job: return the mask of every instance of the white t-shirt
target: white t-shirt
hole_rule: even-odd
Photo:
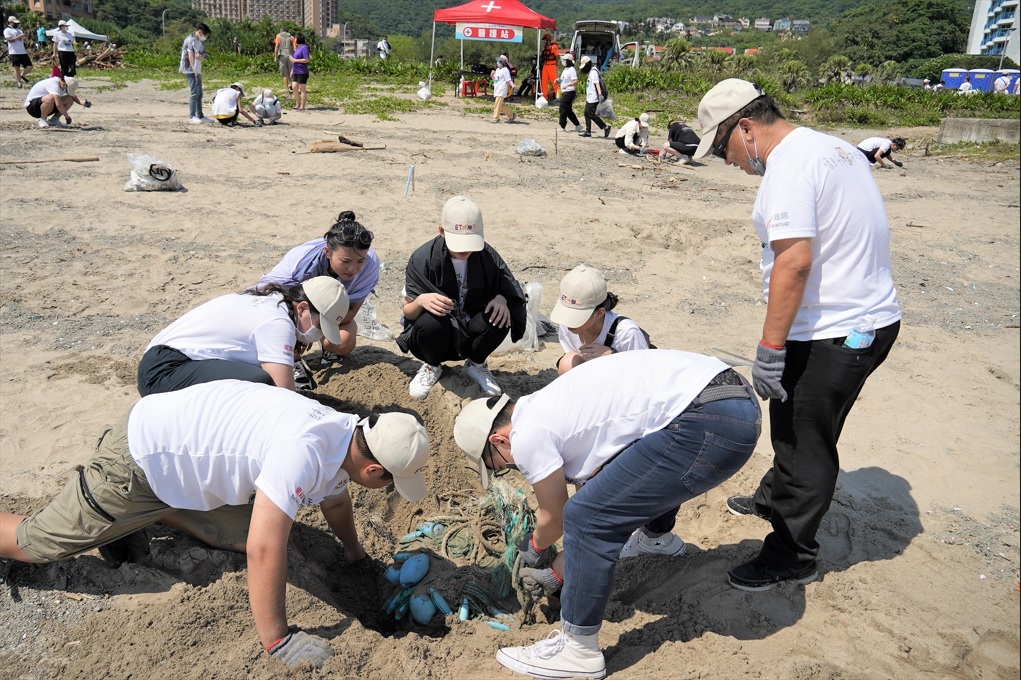
[[[619,353],[634,350],[649,349],[645,336],[638,324],[629,318],[625,318],[618,323],[611,348]],[[583,344],[580,337],[561,324],[558,330],[558,337],[564,352],[578,352]],[[613,321],[620,316],[613,312],[607,312],[604,317],[604,322],[601,330],[594,343],[603,345]]]
[[[60,77],[51,77],[39,81],[34,84],[28,92],[24,105],[27,108],[33,100],[51,94],[62,96],[67,94],[66,90],[62,89],[60,85]]]
[[[512,80],[509,69],[505,66],[495,69],[494,78],[494,97],[506,97],[509,91],[509,87]]]
[[[127,425],[129,452],[144,472],[155,495],[173,508],[205,511],[226,505],[252,504],[256,490],[260,491],[293,520],[300,506],[309,506],[344,493],[349,477],[340,467],[346,456],[358,417],[342,413],[293,392],[266,385],[234,380],[220,380],[144,397],[131,410]]]
[[[598,103],[599,99],[599,93],[596,86],[601,80],[598,69],[594,66],[589,72],[587,79],[586,98],[586,103]]]
[[[647,350],[619,353],[581,364],[537,392],[519,399],[512,415],[511,443],[514,460],[524,478],[533,486],[561,467],[570,483],[583,483],[601,466],[634,441],[663,428],[686,408],[714,376],[729,368],[721,360],[711,357],[672,350]]]
[[[972,90],[972,84],[968,81],[964,81],[966,82],[961,83],[959,87],[959,91],[963,92],[967,92]]]
[[[623,138],[627,144],[634,143],[640,146],[644,147],[648,146],[648,128],[641,128],[639,120],[631,119],[617,130],[615,138]],[[637,142],[633,139],[637,136]]]
[[[231,117],[238,111],[241,92],[232,88],[228,87],[217,90],[212,103],[212,110],[214,117]]]
[[[575,91],[578,76],[575,67],[571,66],[564,69],[560,77],[561,92],[566,92]]]
[[[64,32],[58,30],[53,37],[53,41],[56,45],[58,51],[70,52],[74,51],[75,40],[74,36],[70,31]]]
[[[860,149],[871,152],[877,152],[876,155],[880,156],[891,150],[892,144],[890,139],[879,137],[872,137],[864,140],[857,145]]]
[[[293,356],[296,337],[295,327],[278,293],[265,296],[232,293],[215,298],[189,311],[160,332],[149,344],[146,350],[158,345],[165,345],[178,350],[193,360],[221,359],[258,366],[264,363],[272,363],[294,366]]]
[[[1010,85],[1010,77],[1006,75],[1000,75],[994,82],[994,88],[995,92],[1002,93],[1006,93]]]
[[[13,27],[6,27],[3,32],[5,38],[20,38],[13,42],[7,42],[9,55],[26,55],[27,51],[24,41],[24,32],[17,28]]]
[[[889,226],[882,197],[870,171],[868,160],[854,147],[841,139],[802,127],[789,133],[770,154],[752,215],[753,222],[763,245],[761,268],[767,301],[774,254],[768,244],[776,240],[807,237],[811,239],[813,263],[801,305],[789,334],[791,340],[817,340],[848,335],[857,320],[866,315],[874,316],[877,329],[887,326],[902,318],[890,268]]]

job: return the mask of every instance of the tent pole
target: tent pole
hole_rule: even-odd
[[[429,73],[428,84],[431,91],[434,60],[435,37],[436,29],[436,21],[433,22],[432,39],[430,52],[429,69]]]
[[[536,57],[537,65],[536,72],[535,101],[537,102],[539,97],[545,95],[539,91],[541,91],[542,87],[541,75],[542,71],[541,54],[541,40],[542,28],[537,26],[536,43]]]
[[[464,71],[464,54],[463,56],[464,41],[462,38],[460,41],[460,70]]]

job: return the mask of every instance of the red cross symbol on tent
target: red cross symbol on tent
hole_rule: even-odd
[[[502,7],[494,4],[494,0],[490,0],[490,2],[485,5],[481,5],[481,9],[482,7],[488,13],[495,9],[499,9]]]

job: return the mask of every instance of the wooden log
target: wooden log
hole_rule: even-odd
[[[332,153],[352,151],[377,150],[386,149],[385,145],[372,147],[364,146],[354,146],[331,140],[320,140],[313,143],[310,148],[310,153]]]
[[[98,162],[100,157],[68,157],[66,158],[61,158],[37,160],[26,160],[4,161],[0,161],[0,165],[17,164],[30,164],[56,162],[74,162],[78,163],[87,162]]]

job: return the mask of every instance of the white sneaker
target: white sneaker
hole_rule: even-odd
[[[674,534],[665,534],[656,538],[649,538],[641,528],[635,530],[623,547],[620,554],[620,559],[647,554],[671,556],[683,556],[687,548],[684,541]]]
[[[38,127],[41,128],[46,128],[50,127],[49,123],[44,119],[40,118],[37,123]]]
[[[409,386],[409,392],[411,396],[417,399],[425,399],[428,395],[432,388],[438,381],[442,374],[442,366],[432,366],[424,362]]]
[[[203,122],[202,119],[196,116],[193,116],[189,118],[189,123],[192,124],[200,124]]]
[[[488,396],[498,396],[504,392],[488,369],[487,364],[476,364],[470,360],[466,360],[462,369],[464,374],[479,384],[483,391]]]
[[[599,680],[606,677],[605,660],[598,646],[598,634],[585,636],[575,635],[556,629],[549,634],[547,638],[527,647],[508,647],[500,649],[496,655],[496,660],[505,667],[515,672],[541,678],[589,678]]]
[[[574,127],[574,132],[578,133],[582,132],[583,128],[580,124]]]
[[[692,161],[692,156],[685,154],[680,155],[679,163],[682,165],[689,165]]]
[[[214,122],[214,120],[210,118],[204,116],[199,118],[199,122],[202,123],[210,123]]]
[[[618,149],[618,154],[629,155],[628,152],[623,149]]]

